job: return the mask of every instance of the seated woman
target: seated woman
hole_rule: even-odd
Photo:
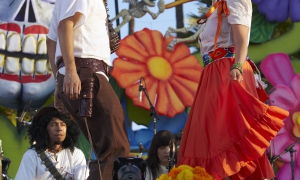
[[[153,138],[152,141],[148,154],[148,156],[146,160],[147,164],[146,175],[145,180],[154,180],[158,178],[163,174],[167,174],[169,171],[169,164],[170,152],[171,148],[169,147],[174,147],[175,149],[175,139],[173,135],[170,131],[166,130],[163,130],[156,133]],[[175,154],[174,153],[173,150],[171,153]]]

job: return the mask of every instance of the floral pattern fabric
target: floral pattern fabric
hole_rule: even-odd
[[[235,50],[234,47],[230,47],[228,48],[218,48],[214,51],[212,51],[207,54],[205,54],[202,56],[203,60],[204,66],[206,66],[211,63],[215,60],[217,60],[223,58],[233,57],[236,55],[234,54]]]

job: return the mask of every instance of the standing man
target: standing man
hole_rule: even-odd
[[[57,93],[59,98],[74,118],[85,137],[89,140],[98,160],[90,162],[90,174],[89,179],[94,180],[108,180],[112,179],[113,163],[118,156],[128,156],[130,147],[128,142],[122,107],[117,96],[108,81],[109,76],[110,56],[109,38],[106,29],[106,19],[107,17],[106,8],[102,0],[61,0],[56,2],[54,9],[47,41],[48,54],[54,74],[56,74],[57,84]]]
[[[24,154],[15,179],[16,180],[52,179],[54,176],[54,179],[77,180],[85,180],[88,174],[88,169],[86,165],[86,160],[82,151],[73,146],[77,143],[80,131],[76,123],[53,107],[47,107],[40,110],[34,117],[31,125],[28,130],[29,141],[32,146]],[[54,169],[57,171],[50,171]]]

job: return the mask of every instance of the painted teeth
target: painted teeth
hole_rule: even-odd
[[[43,60],[38,60],[36,63],[36,73],[39,74],[43,74],[47,73],[48,69],[47,64],[47,59],[41,59]],[[41,37],[38,43],[38,49],[37,47],[38,54],[47,54],[46,39],[46,37]]]
[[[36,53],[41,54],[47,54],[46,39],[47,38],[43,38],[39,40],[38,45],[37,51],[39,51]]]
[[[21,50],[21,39],[20,35],[16,33],[12,33],[12,34],[8,36],[7,48],[6,50],[10,52],[20,52]]]
[[[46,59],[44,60],[38,60],[36,63],[36,73],[39,74],[46,74],[48,70],[47,64],[47,60]]]
[[[6,43],[5,34],[1,32],[0,33],[0,50],[5,50]]]
[[[19,66],[19,58],[11,57],[7,57],[6,60],[5,67],[5,71],[6,69],[7,73],[11,74],[15,74],[18,73],[20,67]]]
[[[0,32],[0,50],[5,50],[6,42],[5,36],[4,33]],[[4,64],[5,56],[2,54],[0,54],[0,73],[2,73],[4,69]]]
[[[24,39],[22,51],[24,53],[32,54],[36,54],[37,50],[37,44],[35,39],[33,35],[29,35],[24,38]]]
[[[25,74],[33,74],[34,72],[34,60],[32,59],[27,58],[23,58],[22,61],[22,73]]]
[[[6,73],[10,74],[27,75],[31,75],[34,77],[35,74],[48,74],[51,69],[48,62],[46,58],[35,60],[37,59],[30,58],[31,56],[28,57],[28,54],[35,55],[41,55],[41,57],[47,54],[46,39],[46,35],[36,35],[30,34],[25,36],[22,41],[20,34],[13,32],[7,32],[7,36],[5,31],[0,32],[0,74]],[[26,57],[18,57],[18,53],[22,56],[22,52]],[[10,53],[5,53],[5,51],[8,52]]]

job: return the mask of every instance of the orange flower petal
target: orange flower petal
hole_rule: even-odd
[[[142,45],[148,52],[151,55],[156,55],[155,48],[156,44],[154,44],[151,34],[151,31],[148,29],[146,28],[141,31],[135,32],[134,35],[135,37]]]
[[[164,55],[162,56],[170,62],[170,58],[172,54],[172,52],[168,50],[165,50],[163,54]]]
[[[136,51],[132,48],[130,47],[132,46],[123,45],[125,44],[120,44],[120,46],[117,52],[117,55],[122,58],[124,59],[136,61],[145,63],[143,62],[145,62],[145,57],[137,51]]]
[[[192,55],[188,55],[190,56],[185,57],[182,59],[174,63],[173,64],[174,67],[178,69],[183,68],[183,69],[187,68],[198,69],[196,70],[201,70],[203,69],[196,57]]]
[[[153,31],[146,28],[127,37],[121,41],[120,48],[117,52],[118,58],[114,60],[114,66],[112,74],[116,79],[119,85],[124,88],[127,96],[133,100],[133,104],[149,110],[149,103],[144,93],[142,93],[142,102],[138,102],[139,78],[144,77],[147,87],[147,91],[151,101],[159,114],[165,115],[171,117],[184,111],[185,106],[190,106],[193,101],[202,69],[197,59],[191,55],[188,47],[183,43],[176,44],[174,51],[167,50],[167,46],[173,38],[171,35],[167,40],[159,31]],[[150,67],[145,63],[153,56],[164,58],[171,65],[173,74],[169,76],[167,80],[159,80],[154,77],[153,76],[148,68],[156,68],[156,66]]]
[[[158,113],[166,115],[170,117],[172,117],[179,113],[180,113],[184,110],[184,106],[181,101],[178,97],[170,84],[171,83],[161,82],[160,81],[158,91],[157,102],[155,105],[156,109]]]
[[[185,106],[191,106],[193,102],[196,91],[198,86],[198,82],[191,81],[183,78],[179,76],[175,76],[170,82],[174,90],[182,102]]]
[[[146,75],[146,67],[144,64],[138,63],[133,62],[120,59],[121,58],[116,58],[113,62],[113,66],[112,75],[116,80],[120,86],[120,87],[125,88],[130,85],[137,81],[138,81],[139,78],[142,77]]]
[[[170,62],[173,63],[174,63],[190,55],[190,51],[188,47],[183,43],[178,43],[174,48],[174,52],[172,54],[170,58]]]
[[[156,56],[157,55],[161,56],[163,51],[163,48],[165,48],[166,46],[163,47],[163,36],[162,36],[161,32],[157,31],[152,31],[151,34],[152,34],[152,38],[154,42],[155,46],[154,47],[156,52]]]
[[[173,70],[175,73],[176,74],[190,80],[194,81],[198,83],[201,72],[202,74],[203,69],[201,65],[199,63],[196,57],[192,55],[190,55],[173,64]]]
[[[169,107],[169,103],[170,103],[167,95],[167,91],[166,82],[164,82],[160,81],[159,83],[157,95],[157,100],[155,106],[157,107],[156,109],[159,114],[164,114],[165,116],[167,111],[168,112]]]
[[[140,54],[144,57],[148,57],[149,55],[148,53],[144,48],[133,35],[130,35],[126,37],[120,41],[120,44],[123,45],[130,47],[134,50]],[[116,52],[119,57],[118,51]],[[121,49],[120,47],[119,50]]]
[[[188,80],[190,80],[198,83],[200,76],[202,71],[201,71],[194,69],[181,69],[178,71],[173,70],[176,72],[175,74]]]

